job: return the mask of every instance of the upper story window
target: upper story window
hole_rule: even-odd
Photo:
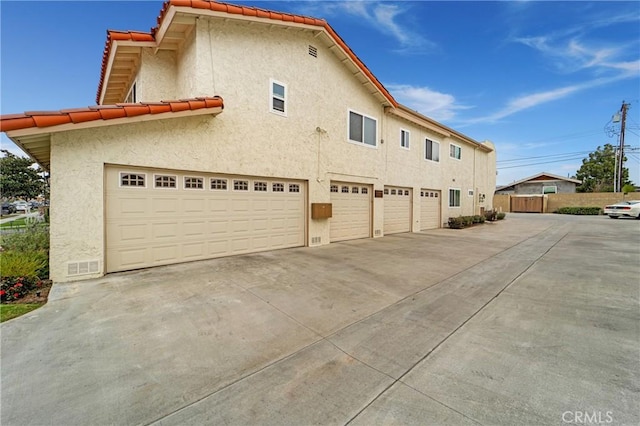
[[[286,116],[287,112],[287,104],[286,95],[287,89],[285,84],[271,79],[270,82],[270,111],[277,114],[281,115]]]
[[[453,144],[450,144],[450,157],[452,158],[459,159],[457,160],[461,159],[461,147]]]
[[[406,130],[402,129],[400,131],[400,145],[402,148],[409,149],[410,137],[410,132]]]
[[[429,139],[425,139],[425,159],[430,160],[435,162],[439,162],[439,149],[440,144],[437,142],[433,141]]]
[[[353,111],[349,111],[349,140],[353,142],[360,143],[373,147],[377,146],[377,120],[373,118],[357,113]]]

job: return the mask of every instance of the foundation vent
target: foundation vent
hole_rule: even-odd
[[[317,58],[318,54],[317,48],[315,46],[309,45],[308,48],[309,55],[314,57]]]
[[[311,239],[311,243],[314,244],[321,244],[321,237],[319,236],[315,237],[312,237]]]
[[[379,230],[375,230],[374,234],[375,236],[379,236],[382,235],[382,231],[378,229]]]
[[[88,261],[69,262],[67,276],[74,276],[91,274],[100,273],[100,262],[97,260],[92,260]]]

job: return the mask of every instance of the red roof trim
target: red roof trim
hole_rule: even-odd
[[[40,128],[72,123],[81,123],[85,122],[138,116],[148,114],[155,114],[169,112],[174,112],[212,108],[224,108],[223,99],[218,96],[166,101],[151,103],[119,104],[115,105],[95,106],[84,108],[68,109],[57,111],[35,111],[22,114],[10,114],[0,116],[0,131],[5,132],[35,127]]]
[[[100,96],[103,88],[107,65],[113,41],[118,40],[147,41],[155,41],[155,35],[164,20],[170,6],[183,7],[188,7],[232,14],[305,24],[324,28],[335,41],[383,94],[395,108],[399,106],[393,97],[342,39],[325,20],[316,18],[272,11],[253,7],[241,6],[220,2],[204,0],[169,0],[164,2],[158,18],[156,27],[151,29],[150,33],[127,31],[128,32],[107,31],[107,39],[103,55],[101,73],[96,102],[100,103]]]

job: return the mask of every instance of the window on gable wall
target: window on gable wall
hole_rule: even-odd
[[[461,147],[453,144],[450,144],[450,157],[452,158],[459,159],[457,160],[461,159]]]
[[[286,116],[287,112],[286,91],[286,85],[271,79],[270,82],[270,111],[277,114],[281,115]]]
[[[425,139],[425,159],[430,160],[435,162],[439,162],[439,143],[437,142],[432,141],[428,139]]]
[[[376,119],[351,111],[349,111],[349,141],[356,142],[375,147],[377,144],[377,123]]]
[[[410,134],[408,130],[401,129],[400,132],[400,146],[406,149],[409,149],[410,138]]]

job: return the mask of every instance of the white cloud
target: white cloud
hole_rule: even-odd
[[[399,48],[395,51],[403,53],[422,53],[435,49],[436,44],[410,29],[405,19],[401,24],[397,23],[410,7],[410,2],[402,5],[376,1],[341,1],[339,2],[312,2],[304,3],[304,7],[307,14],[319,16],[326,16],[348,14],[362,19],[376,29],[383,33],[391,36],[399,42]]]
[[[391,84],[386,86],[398,102],[415,110],[436,120],[450,120],[454,118],[458,110],[470,108],[462,105],[458,105],[454,96],[452,95],[435,91],[427,87],[423,87],[400,84]]]

